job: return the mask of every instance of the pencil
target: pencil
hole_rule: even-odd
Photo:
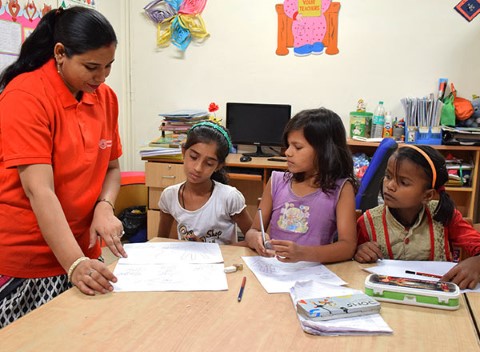
[[[241,302],[243,295],[243,294],[245,287],[246,281],[246,277],[243,277],[243,278],[240,290],[238,296],[238,302]]]
[[[258,212],[259,214],[261,231],[263,244],[266,249],[272,249],[272,247],[269,241],[266,240],[266,238],[263,221],[262,212],[260,208],[259,207]]]
[[[406,269],[405,273],[410,274],[422,276],[436,278],[440,278],[443,276],[439,275],[433,274],[428,273],[418,272],[407,270]]]

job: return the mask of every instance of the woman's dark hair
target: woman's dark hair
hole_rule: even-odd
[[[302,130],[305,138],[315,151],[316,157],[314,161],[317,172],[315,179],[315,184],[327,193],[336,189],[336,180],[343,178],[347,178],[357,191],[357,182],[354,176],[353,161],[350,150],[347,145],[346,133],[345,128],[341,119],[337,114],[330,110],[325,108],[305,110],[298,113],[290,120],[285,128],[283,135],[283,144],[288,147],[288,135],[293,131]],[[295,173],[290,175],[295,180],[301,182],[305,179],[305,173]]]
[[[424,145],[415,145],[419,148],[424,151],[433,163],[436,173],[436,181],[432,188],[433,173],[431,166],[425,157],[413,148],[404,147],[398,148],[396,152],[392,155],[397,161],[396,165],[397,170],[400,166],[401,161],[408,160],[420,166],[424,171],[428,180],[427,184],[425,185],[426,189],[434,188],[439,193],[439,202],[434,212],[433,219],[440,222],[444,225],[448,224],[452,218],[454,213],[455,205],[453,201],[443,187],[448,180],[448,173],[443,155],[432,147]]]
[[[227,157],[230,151],[228,140],[226,138],[218,129],[208,125],[199,125],[190,129],[188,133],[187,139],[183,146],[184,150],[188,149],[192,146],[198,143],[204,143],[208,144],[213,142],[217,145],[216,154],[219,164],[224,164]],[[228,184],[228,177],[225,169],[223,167],[212,174],[211,179],[224,184]],[[228,137],[229,135],[228,130],[218,124],[218,128],[222,128]]]
[[[60,8],[58,9],[49,11],[40,21],[37,27],[25,41],[22,46],[18,59],[12,64],[6,68],[0,76],[0,93],[5,88],[7,84],[17,76],[23,73],[35,70],[42,66],[50,59],[54,57],[54,48],[56,43],[62,43],[65,48],[65,53],[67,57],[84,53],[91,50],[95,50],[113,44],[117,44],[117,39],[113,28],[109,22],[102,14],[95,10],[83,7],[76,6],[64,10]]]

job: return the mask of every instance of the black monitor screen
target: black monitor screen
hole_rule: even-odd
[[[291,116],[291,105],[269,104],[239,103],[230,102],[226,104],[226,125],[231,135],[233,144],[240,144],[272,146],[282,146],[282,135],[285,127]]]

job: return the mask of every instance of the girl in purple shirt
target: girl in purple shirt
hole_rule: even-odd
[[[292,118],[286,126],[283,136],[284,143],[287,147],[286,154],[289,172],[273,172],[265,188],[260,204],[264,224],[268,224],[269,232],[265,234],[271,249],[266,249],[262,239],[259,215],[255,217],[252,227],[246,234],[247,245],[263,256],[275,256],[282,262],[308,261],[326,263],[335,262],[351,259],[355,251],[357,238],[356,233],[355,198],[356,182],[354,177],[352,157],[346,142],[346,132],[342,121],[338,115],[327,109],[322,108],[302,111]]]

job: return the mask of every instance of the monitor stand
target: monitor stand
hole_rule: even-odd
[[[262,150],[261,145],[257,145],[257,149],[256,152],[252,153],[243,153],[241,154],[245,156],[256,157],[272,157],[275,155],[271,153],[266,153],[262,152]]]

